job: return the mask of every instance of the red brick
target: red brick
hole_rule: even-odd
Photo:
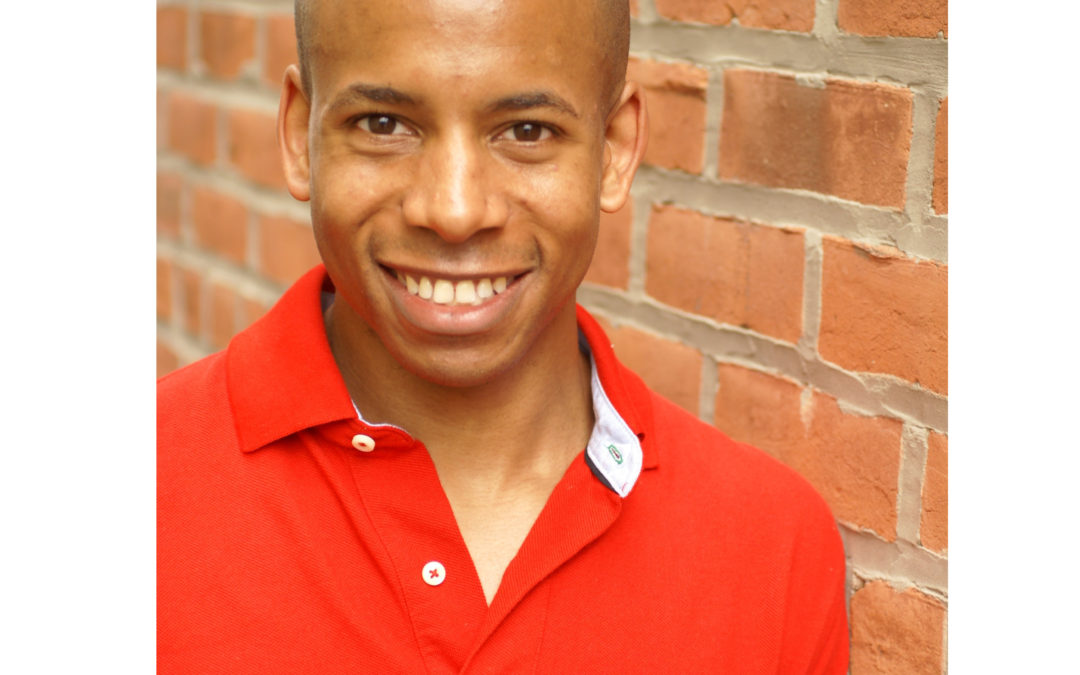
[[[180,229],[180,201],[183,183],[181,178],[175,174],[163,172],[158,172],[157,177],[156,203],[157,209],[157,230],[159,234],[175,238],[179,237]]]
[[[157,66],[179,70],[185,70],[187,63],[187,21],[188,17],[186,8],[171,6],[159,6],[157,12]]]
[[[823,244],[822,298],[819,351],[823,358],[849,370],[891,374],[935,392],[947,395],[947,267],[939,263],[906,258],[893,249],[866,247],[833,237],[825,237]]]
[[[233,79],[240,75],[246,64],[254,59],[255,49],[255,18],[232,13],[214,12],[203,12],[200,17],[200,56],[208,71],[212,76],[222,79]]]
[[[591,283],[623,289],[627,289],[629,278],[629,264],[632,212],[632,202],[629,198],[625,205],[613,214],[601,213],[597,246],[590,266],[586,273],[584,280]]]
[[[812,31],[814,19],[814,0],[729,0],[723,3],[712,0],[655,0],[656,8],[660,16],[674,20],[717,25],[727,25],[737,18],[739,25],[747,27],[806,32]]]
[[[290,284],[315,265],[321,262],[311,228],[308,224],[283,217],[267,217],[259,217],[259,269],[265,276],[281,284]]]
[[[159,378],[176,369],[179,365],[179,358],[171,349],[160,340],[157,340],[156,376]]]
[[[158,258],[156,270],[156,309],[158,318],[167,321],[172,317],[172,264],[170,260],[163,258]]]
[[[936,124],[934,169],[933,182],[933,208],[935,213],[942,214],[947,213],[948,209],[948,135],[947,131],[948,115],[948,98],[945,98],[939,108]]]
[[[214,348],[219,349],[225,348],[236,330],[237,296],[232,287],[216,282],[211,285],[210,292],[209,332],[210,342]]]
[[[804,244],[802,231],[769,227],[709,216],[671,206],[654,206],[649,225],[646,256],[646,293],[663,303],[725,323],[736,325],[792,342],[797,341],[802,331],[802,312]]]
[[[931,432],[928,438],[928,449],[922,493],[922,511],[920,529],[920,537],[922,546],[943,554],[948,548],[948,436]]]
[[[202,326],[201,316],[202,312],[202,284],[200,274],[195,270],[178,267],[179,279],[182,302],[181,306],[184,329],[193,337],[199,336]]]
[[[272,15],[266,19],[266,56],[263,76],[265,81],[270,85],[276,87],[280,86],[283,80],[283,75],[287,66],[298,63],[297,51],[293,15],[291,14]]]
[[[946,38],[948,34],[947,0],[839,0],[837,18],[840,29],[849,33],[870,36],[936,37],[940,31]]]
[[[167,107],[168,147],[177,152],[200,164],[207,165],[213,163],[216,153],[216,106],[180,92],[172,92],[168,97]]]
[[[248,211],[245,205],[241,202],[209,188],[199,187],[193,190],[191,217],[195,241],[198,245],[216,253],[236,263],[244,264],[246,260],[248,219]]]
[[[628,78],[641,84],[645,89],[650,121],[649,139],[644,159],[647,164],[699,174],[703,169],[706,113],[705,102],[709,75],[706,71],[686,64],[645,61],[633,58],[628,63]]]
[[[629,9],[631,17],[638,17],[639,13],[638,0],[629,0]]]
[[[906,176],[911,137],[912,95],[909,90],[887,85],[832,79],[820,87],[799,85],[793,76],[743,69],[728,69],[724,76],[724,103],[719,155],[719,178],[774,187],[809,190],[859,202],[901,209],[904,205]]]
[[[246,177],[261,185],[273,188],[286,189],[276,138],[276,116],[246,109],[233,109],[228,112],[227,124],[228,130],[228,153],[229,163]]]
[[[947,608],[940,601],[913,588],[898,593],[887,582],[874,580],[869,582],[854,593],[850,601],[851,633],[850,672],[854,675],[891,675],[897,673],[908,675],[941,675],[944,671],[943,630]]]
[[[895,541],[897,488],[900,462],[902,424],[896,420],[880,417],[865,417],[843,412],[834,398],[812,390],[807,393],[795,382],[728,364],[720,364],[717,369],[718,388],[715,406],[715,425],[734,438],[762,449],[798,471],[819,491],[838,519],[857,527],[871,530],[889,541]]]
[[[621,361],[638,374],[655,391],[694,415],[698,415],[698,403],[701,378],[702,356],[696,349],[680,343],[655,336],[623,325],[609,334],[615,351]]]

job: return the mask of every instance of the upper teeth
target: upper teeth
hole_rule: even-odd
[[[507,286],[508,280],[507,276],[469,280],[452,281],[441,279],[432,279],[426,276],[420,276],[418,280],[412,276],[397,271],[396,276],[405,286],[409,293],[439,304],[463,304],[478,305],[495,294],[503,292]]]

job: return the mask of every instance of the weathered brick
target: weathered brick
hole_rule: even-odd
[[[254,59],[255,49],[255,18],[248,16],[227,12],[206,11],[201,14],[199,41],[201,58],[211,76],[221,79],[234,79],[241,74],[247,64]]]
[[[181,315],[183,328],[193,337],[199,337],[202,327],[202,282],[201,275],[195,270],[188,268],[181,267],[177,265],[176,269],[178,274],[181,297]]]
[[[178,239],[180,232],[180,203],[183,181],[178,175],[166,172],[158,172],[157,177],[156,203],[157,211],[157,230],[159,234]]]
[[[588,282],[623,289],[627,288],[629,279],[629,264],[632,212],[632,202],[628,199],[625,205],[613,214],[601,213],[599,224],[599,234],[595,253],[584,279]]]
[[[664,63],[631,58],[628,64],[628,78],[640,83],[645,90],[650,120],[649,139],[644,159],[647,164],[699,174],[703,169],[706,113],[705,101],[709,75],[705,70],[681,63]]]
[[[234,290],[229,286],[220,282],[213,282],[210,287],[209,299],[210,303],[209,320],[209,337],[211,345],[217,349],[225,348],[236,330],[237,296]]]
[[[293,14],[281,14],[269,16],[266,20],[266,54],[263,78],[270,86],[277,87],[281,85],[286,67],[292,64],[298,64],[298,59]]]
[[[906,175],[911,138],[912,96],[910,90],[880,84],[831,79],[821,87],[799,84],[793,76],[745,69],[728,69],[724,76],[724,103],[719,155],[719,178],[774,187],[810,190],[858,202],[901,209],[904,205]]]
[[[156,313],[158,318],[167,322],[172,316],[172,272],[173,266],[169,259],[157,257],[156,274]]]
[[[869,36],[936,37],[940,31],[947,38],[948,29],[947,0],[839,0],[837,19],[838,27],[845,32]]]
[[[156,368],[156,374],[158,378],[163,376],[176,369],[179,365],[179,358],[171,348],[159,339],[157,343]]]
[[[823,358],[849,370],[891,374],[935,392],[947,394],[947,267],[939,263],[909,259],[893,249],[867,247],[833,237],[826,237],[823,242],[821,319],[818,350]]]
[[[928,436],[928,449],[922,493],[922,510],[920,528],[920,539],[923,546],[943,554],[948,548],[948,436],[932,432]]]
[[[282,284],[290,284],[315,265],[321,262],[311,228],[308,224],[284,217],[265,216],[258,218],[259,237],[258,256],[260,272],[275,282]]]
[[[654,206],[649,225],[646,256],[646,293],[663,303],[722,322],[743,327],[792,342],[798,341],[802,328],[804,240],[802,231],[763,226],[709,216],[672,206]]]
[[[888,541],[895,540],[897,515],[896,508],[902,425],[899,421],[881,417],[865,417],[843,412],[834,398],[813,390],[804,391],[796,382],[729,364],[718,364],[718,387],[715,405],[715,425],[735,439],[749,443],[769,453],[798,471],[818,490],[838,519],[857,527],[871,530]]]
[[[620,360],[639,375],[655,391],[694,415],[698,416],[698,402],[701,379],[702,355],[695,349],[686,345],[649,334],[627,326],[622,326],[609,333],[614,349]]]
[[[228,112],[227,120],[228,136],[228,157],[230,165],[251,180],[261,185],[282,190],[286,187],[276,140],[276,119],[275,115],[244,109],[233,109]]]
[[[192,190],[192,203],[191,218],[195,241],[200,246],[239,264],[245,263],[247,248],[248,210],[243,202],[206,187],[198,187]]]
[[[941,675],[944,671],[943,631],[946,609],[940,601],[913,588],[898,593],[887,582],[874,580],[867,583],[853,594],[850,601],[851,631],[850,671],[854,675],[889,675],[900,673],[907,675]]]
[[[168,95],[167,111],[168,119],[168,147],[197,163],[205,165],[213,163],[216,153],[216,106],[181,92],[173,92]]]
[[[723,3],[712,0],[655,0],[656,9],[660,16],[674,20],[717,25],[728,25],[736,19],[741,26],[767,29],[809,32],[813,28],[815,8],[814,0],[729,0]]]
[[[948,135],[947,131],[948,119],[948,98],[944,98],[939,109],[936,122],[934,171],[933,180],[933,208],[935,213],[942,214],[947,213],[948,209]]]
[[[188,16],[186,8],[174,6],[159,6],[157,10],[157,66],[179,70],[184,70],[187,65],[187,22]]]

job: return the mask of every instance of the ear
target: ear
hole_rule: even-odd
[[[296,65],[290,65],[285,72],[279,105],[277,124],[278,143],[287,186],[290,193],[296,200],[305,201],[310,200],[310,166],[308,134],[310,103],[302,88],[300,72]]]
[[[648,133],[648,119],[643,90],[636,82],[627,82],[617,103],[609,116],[605,131],[604,163],[601,186],[600,209],[611,214],[621,208],[627,199],[633,178],[642,160],[647,143]]]

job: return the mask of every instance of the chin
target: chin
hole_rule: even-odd
[[[513,363],[500,363],[489,358],[483,359],[475,358],[455,358],[441,359],[435,362],[415,363],[406,362],[402,364],[413,375],[435,385],[448,388],[464,389],[484,386],[496,380],[512,368]]]

